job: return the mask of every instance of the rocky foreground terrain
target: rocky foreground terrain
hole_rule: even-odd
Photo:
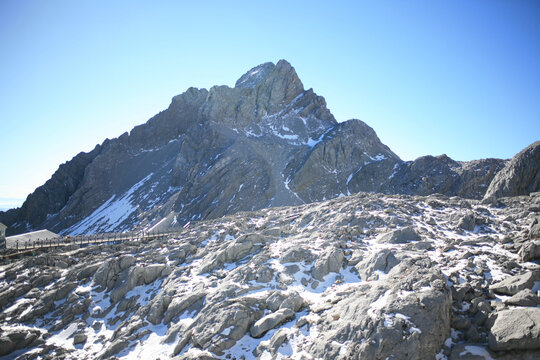
[[[216,220],[196,222],[168,240],[66,248],[16,260],[0,267],[0,359],[277,359],[540,359],[540,265],[540,193],[481,202],[443,195],[417,196],[360,193],[323,202],[240,213]]]

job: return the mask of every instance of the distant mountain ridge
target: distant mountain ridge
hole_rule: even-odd
[[[293,67],[284,59],[275,64],[265,63],[250,70],[240,77],[233,89],[227,86],[215,86],[208,90],[192,88],[173,98],[169,107],[141,125],[113,140],[107,140],[89,153],[81,153],[60,167],[50,179],[28,196],[21,208],[0,213],[0,220],[7,225],[11,234],[44,228],[64,234],[73,234],[120,231],[135,229],[161,229],[180,226],[191,221],[215,218],[241,211],[249,211],[270,207],[302,204],[351,194],[362,191],[396,194],[428,195],[434,193],[478,199],[482,198],[494,177],[506,164],[506,160],[488,159],[466,162],[456,162],[446,156],[425,156],[411,162],[404,162],[378,138],[374,130],[363,122],[355,119],[338,123],[326,106],[325,100],[311,89],[305,90]]]

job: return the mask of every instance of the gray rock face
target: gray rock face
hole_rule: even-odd
[[[43,334],[39,331],[34,329],[28,329],[21,328],[17,329],[11,329],[7,330],[3,329],[0,332],[0,357],[11,353],[16,350],[38,345],[40,345],[44,342],[42,338]]]
[[[457,162],[444,155],[439,156],[423,156],[411,162],[407,162],[393,168],[388,177],[380,179],[380,188],[376,191],[393,194],[427,195],[437,193],[449,196],[460,196],[465,198],[480,199],[484,196],[487,187],[495,176],[505,166],[505,161],[497,159],[486,159],[467,162]]]
[[[369,190],[358,185],[353,189],[349,189],[349,184],[362,168],[366,165],[383,161],[389,165],[377,171],[382,173],[365,180],[377,182],[380,177],[390,175],[392,166],[401,162],[398,156],[393,153],[388,147],[382,144],[373,130],[360,120],[350,120],[336,125],[326,133],[319,143],[317,143],[299,164],[295,161],[289,163],[289,167],[286,171],[289,187],[305,201],[309,202],[332,198],[344,194],[348,194],[362,190]]]
[[[377,240],[377,242],[381,243],[396,244],[400,244],[405,243],[411,241],[417,241],[421,239],[413,226],[406,227],[394,230],[381,236]]]
[[[402,256],[397,255],[395,251],[388,249],[384,249],[382,250],[371,254],[362,260],[356,267],[362,279],[367,280],[371,279],[373,277],[378,278],[381,272],[386,274],[394,267],[400,263],[400,257]]]
[[[510,309],[501,311],[497,313],[497,317],[489,335],[489,347],[493,350],[512,350],[517,349],[521,350],[532,349],[540,349],[540,308],[524,308],[520,309]]]
[[[215,86],[208,90],[192,88],[173,98],[169,107],[143,124],[115,139],[107,140],[89,153],[82,153],[61,167],[48,182],[31,194],[21,208],[0,213],[0,221],[9,226],[12,234],[44,228],[63,234],[75,234],[150,229],[155,231],[179,227],[191,221],[216,218],[229,214],[270,207],[308,203],[364,191],[397,194],[425,195],[435,193],[481,199],[494,176],[505,164],[504,160],[488,159],[464,163],[454,161],[445,156],[426,156],[411,162],[404,162],[379,140],[374,130],[360,120],[351,120],[338,123],[327,108],[325,100],[310,89],[305,90],[293,67],[281,59],[277,64],[265,63],[250,70],[239,79],[234,87]]]
[[[250,329],[250,335],[255,338],[259,338],[265,333],[269,330],[274,328],[279,325],[291,320],[295,318],[295,313],[293,310],[286,308],[280,309],[275,312],[268,315],[262,318],[253,324]]]
[[[79,188],[84,178],[85,172],[88,165],[102,152],[102,147],[98,145],[94,150],[88,153],[81,153],[77,155],[71,160],[61,165],[58,169],[46,183],[36,189],[33,193],[28,196],[26,200],[20,208],[10,210],[6,212],[0,212],[0,221],[8,225],[7,234],[10,235],[28,231],[30,229],[41,228],[42,223],[46,220],[47,214],[55,214],[65,206],[71,197]]]
[[[538,240],[531,240],[526,243],[520,248],[519,253],[518,253],[522,261],[527,261],[536,260],[540,258],[540,241]]]
[[[535,217],[532,222],[530,227],[529,234],[530,239],[540,239],[540,217]]]
[[[540,299],[532,290],[528,289],[524,289],[519,292],[510,298],[504,301],[506,304],[520,306],[526,306],[535,307],[540,304]]]
[[[322,281],[327,274],[331,272],[339,272],[342,266],[344,258],[344,254],[341,250],[334,248],[330,248],[325,251],[316,261],[311,272],[313,277],[318,280]]]
[[[528,195],[532,192],[536,192],[540,190],[540,141],[537,141],[524,149],[512,158],[512,159],[495,177],[491,183],[484,197],[485,199],[507,196]]]
[[[417,293],[418,301],[414,296],[400,295],[403,290],[402,286],[407,283],[424,282],[433,277],[442,280],[442,275],[408,263],[411,270],[408,276],[404,274],[405,264],[396,267],[389,274],[387,279],[382,279],[372,286],[360,287],[334,305],[327,315],[316,323],[320,333],[318,340],[310,347],[310,353],[322,358],[382,359],[392,356],[401,359],[432,359],[439,351],[450,330],[450,314],[451,298],[450,291],[443,286],[440,290],[428,289]],[[351,345],[343,347],[337,346],[328,339],[334,339],[351,341]]]
[[[503,281],[492,284],[490,287],[494,292],[501,294],[510,295],[514,295],[521,291],[525,289],[531,289],[536,281],[540,281],[538,272],[528,272],[523,274],[509,277]]]

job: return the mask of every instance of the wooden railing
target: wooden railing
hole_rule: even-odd
[[[134,232],[112,233],[107,233],[86,235],[66,236],[60,236],[52,238],[16,240],[10,244],[6,243],[6,250],[12,250],[10,254],[3,255],[4,257],[24,253],[35,250],[55,248],[67,246],[71,245],[84,246],[96,244],[111,244],[120,243],[128,241],[149,241],[157,239],[166,239],[178,235],[181,231],[173,232]]]

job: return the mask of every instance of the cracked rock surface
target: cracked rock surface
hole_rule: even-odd
[[[492,204],[441,195],[417,196],[360,193],[323,202],[240,213],[215,220],[193,223],[169,239],[67,248],[17,259],[0,266],[0,359],[280,359],[536,359],[540,357],[539,269],[537,255],[522,256],[539,240],[536,228],[540,214],[534,210],[540,194],[503,198]]]

